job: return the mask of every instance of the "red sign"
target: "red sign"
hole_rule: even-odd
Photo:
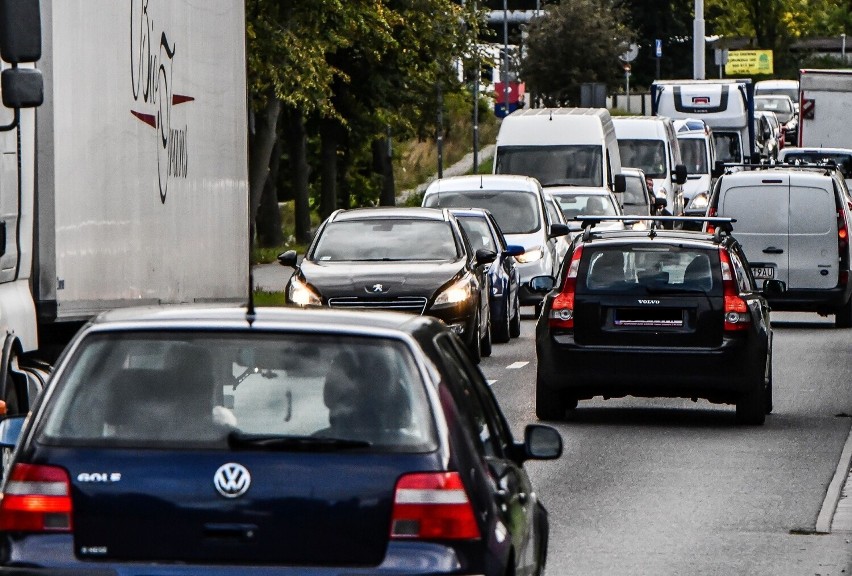
[[[509,82],[509,103],[511,104],[518,103],[523,97],[525,93],[525,83],[521,82]],[[504,84],[501,82],[495,82],[495,100],[505,104]]]
[[[813,120],[815,116],[815,99],[802,99],[801,108],[801,114],[803,119]]]

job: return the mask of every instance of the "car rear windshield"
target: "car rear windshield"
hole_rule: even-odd
[[[376,219],[334,222],[329,223],[322,231],[310,256],[313,261],[359,261],[456,260],[461,254],[452,229],[449,223],[444,221],[401,219]]]
[[[509,190],[491,191],[467,191],[441,192],[427,195],[424,201],[424,206],[428,207],[465,208],[485,208],[491,212],[504,234],[526,234],[538,231],[541,227],[542,216],[539,196],[532,192]]]
[[[674,244],[655,243],[647,246],[628,246],[608,247],[597,249],[585,247],[583,253],[584,266],[581,267],[577,287],[577,292],[627,292],[644,294],[649,293],[695,293],[722,294],[718,250],[687,247]]]
[[[578,215],[617,215],[616,209],[610,197],[598,194],[553,194],[567,220],[571,220]]]
[[[432,415],[423,382],[409,349],[403,343],[391,339],[270,332],[245,333],[131,332],[90,334],[81,342],[73,362],[63,371],[49,402],[38,440],[45,444],[149,448],[153,447],[226,449],[249,446],[307,450],[335,448],[415,452],[433,451],[437,446]]]

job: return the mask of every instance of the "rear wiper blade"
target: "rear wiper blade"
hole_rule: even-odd
[[[228,444],[231,449],[253,449],[307,451],[329,451],[364,448],[371,447],[372,443],[362,440],[326,437],[261,434],[245,434],[235,431],[228,434]]]
[[[698,288],[674,287],[660,287],[646,286],[646,291],[651,294],[699,294],[708,295],[708,291]]]

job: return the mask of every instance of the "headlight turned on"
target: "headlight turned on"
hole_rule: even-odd
[[[542,258],[544,253],[542,248],[536,248],[529,250],[527,250],[522,254],[514,257],[520,263],[529,263],[537,261]]]
[[[287,298],[289,302],[300,306],[319,306],[322,304],[320,296],[315,292],[305,283],[294,276],[287,294]]]
[[[473,295],[473,288],[474,278],[469,273],[443,290],[436,298],[433,306],[437,306],[454,304],[466,301]]]

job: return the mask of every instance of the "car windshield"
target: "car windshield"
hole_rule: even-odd
[[[400,342],[387,339],[296,332],[210,333],[145,331],[88,335],[74,363],[63,372],[40,431],[40,441],[47,444],[91,446],[192,448],[201,446],[219,449],[251,446],[280,449],[370,449],[396,451],[432,451],[436,445],[432,418],[423,383],[409,349]]]
[[[543,187],[572,185],[603,187],[602,146],[590,145],[563,145],[561,146],[504,146],[498,147],[496,159],[496,174],[513,174],[529,176],[537,179]]]
[[[495,241],[485,218],[473,216],[457,216],[462,226],[470,241],[472,247],[474,251],[481,249],[492,251],[496,251]]]
[[[646,190],[646,186],[643,178],[636,176],[626,176],[626,187],[623,198],[625,213],[632,214],[642,214],[642,211],[637,212],[628,210],[628,208],[634,209],[639,208],[644,208],[644,215],[648,213],[649,198]]]
[[[704,139],[692,138],[681,138],[679,144],[683,163],[687,168],[688,175],[696,175],[709,174],[709,167],[707,163],[707,147]]]
[[[643,170],[648,177],[655,178],[665,178],[667,174],[665,145],[662,140],[619,139],[618,143],[622,166],[635,168]]]
[[[755,111],[770,111],[776,113],[780,122],[785,123],[791,119],[794,113],[792,103],[786,98],[765,96],[767,97],[755,98]]]
[[[795,150],[784,155],[784,162],[788,164],[800,165],[803,164],[833,164],[837,166],[845,178],[849,178],[852,173],[852,154],[848,153],[837,153],[818,151],[801,151]]]
[[[718,250],[709,250],[657,243],[652,246],[623,246],[584,250],[583,257],[586,263],[585,276],[578,286],[578,291],[593,292],[627,292],[643,294],[652,293],[678,293],[701,292],[711,294],[721,294],[721,284],[713,270],[719,270]]]
[[[727,163],[743,163],[743,158],[739,143],[739,134],[731,132],[713,132],[714,144],[717,155],[717,160]]]
[[[496,191],[465,191],[441,192],[427,195],[424,201],[424,206],[431,207],[465,207],[484,208],[489,210],[499,225],[504,234],[526,234],[534,232],[540,229],[542,220],[541,207],[538,196],[532,192],[508,190]]]
[[[617,212],[611,196],[599,194],[553,194],[554,197],[558,202],[566,220],[571,220],[578,215],[608,215],[612,216],[617,215]]]
[[[322,231],[309,257],[314,261],[324,262],[345,261],[390,261],[431,260],[446,261],[459,259],[460,254],[451,225],[446,221],[378,218],[367,220],[348,220],[329,223]]]

